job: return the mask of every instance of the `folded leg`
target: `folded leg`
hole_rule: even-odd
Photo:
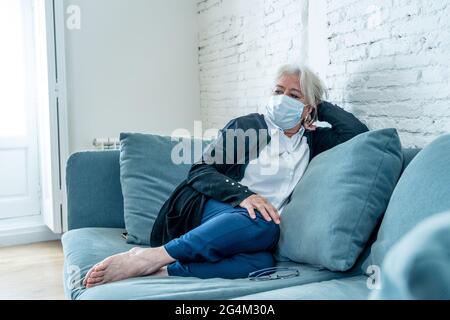
[[[244,253],[235,255],[216,262],[201,262],[187,263],[175,262],[167,266],[167,272],[169,276],[194,277],[205,279],[210,278],[219,278],[232,279],[245,278],[252,272],[266,268],[274,267],[274,260],[272,254],[269,252],[258,252],[256,253]]]
[[[256,219],[252,219],[245,209],[209,200],[205,211],[205,215],[201,225],[182,236],[167,243],[164,247],[169,255],[175,259],[183,263],[192,262],[215,262],[242,253],[254,253],[262,251],[271,251],[275,246],[278,241],[280,231],[278,225],[271,221],[266,221],[259,212]]]

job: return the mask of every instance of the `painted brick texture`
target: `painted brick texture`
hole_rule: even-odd
[[[352,111],[372,129],[391,127],[398,128],[404,147],[423,147],[441,134],[450,132],[450,19],[450,0],[380,0],[376,1],[360,0],[327,0],[327,17],[330,61],[326,80],[330,93],[329,99],[347,109]]]
[[[206,128],[221,128],[232,118],[257,111],[265,102],[271,91],[274,73],[281,64],[300,61],[305,53],[302,46],[305,28],[301,20],[305,10],[303,1],[289,0],[199,0],[198,4],[199,20],[199,59],[202,119]]]
[[[328,36],[329,60],[322,62],[328,65],[325,81],[329,89],[329,101],[337,104],[354,113],[372,129],[391,127],[398,128],[404,147],[422,147],[441,134],[450,132],[450,18],[450,0],[326,0]],[[206,128],[220,128],[234,117],[258,111],[265,103],[271,89],[274,72],[283,63],[308,61],[307,29],[308,13],[308,0],[198,0],[199,26],[199,60],[202,119]]]

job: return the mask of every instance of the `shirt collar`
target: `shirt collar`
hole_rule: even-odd
[[[269,134],[271,136],[274,134],[272,133],[278,134],[282,136],[284,136],[289,139],[284,133],[284,130],[280,128],[265,114],[264,113],[264,117],[266,122],[268,126]],[[293,141],[303,137],[303,136],[305,132],[305,128],[302,126],[300,130],[290,138]]]

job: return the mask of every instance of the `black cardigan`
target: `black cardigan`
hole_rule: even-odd
[[[151,247],[162,246],[171,240],[179,237],[200,225],[204,205],[208,199],[212,198],[219,201],[228,203],[236,207],[245,199],[255,193],[239,183],[243,179],[246,167],[251,160],[251,155],[258,157],[260,152],[270,141],[268,133],[268,128],[263,115],[255,113],[231,120],[224,128],[216,141],[210,145],[210,149],[205,152],[202,160],[192,166],[187,177],[174,191],[162,207],[154,224],[150,237]],[[350,113],[335,105],[323,101],[318,107],[318,120],[330,123],[333,128],[319,128],[315,131],[309,131],[305,133],[310,150],[310,159],[327,150],[352,138],[361,133],[368,131],[368,128]],[[212,163],[206,158],[210,155],[217,157],[219,153],[224,160],[231,156],[226,154],[227,133],[228,129],[236,130],[241,128],[244,132],[249,129],[267,129],[267,139],[257,139],[257,146],[251,146],[247,143],[244,154],[237,156],[236,143],[234,145],[234,164],[227,164],[226,160],[221,162],[225,164]],[[240,156],[244,157],[243,161],[236,161]],[[216,145],[221,147],[215,149]]]

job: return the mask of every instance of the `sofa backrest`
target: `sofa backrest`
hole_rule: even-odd
[[[120,183],[120,165],[119,161],[120,155],[119,151],[90,151],[72,154],[67,163],[66,171],[68,222],[68,230],[77,229],[87,227],[98,227],[125,228],[122,191]],[[404,149],[404,169],[420,150],[416,149]]]
[[[346,273],[353,274],[361,274],[362,265],[367,259],[370,253],[371,247],[376,240],[380,225],[381,221],[378,225],[373,231],[364,251],[362,252],[353,268]],[[415,149],[411,148],[409,149],[403,149],[403,165],[402,172],[405,170],[414,158],[422,149]]]
[[[381,224],[380,229],[377,235],[377,239],[371,249],[370,259],[364,264],[363,269],[366,270],[370,266],[381,266],[386,255],[393,246],[407,233],[412,230],[423,221],[433,215],[448,211],[450,208],[450,198],[448,194],[450,182],[450,172],[448,168],[450,165],[450,134],[445,134],[434,140],[429,144],[416,156],[403,173],[392,195]],[[367,273],[373,273],[370,269]]]
[[[68,230],[78,229],[88,227],[125,228],[124,219],[124,210],[122,192],[120,180],[120,151],[89,151],[87,152],[81,152],[71,155],[67,162],[66,171],[67,200],[68,222]]]

